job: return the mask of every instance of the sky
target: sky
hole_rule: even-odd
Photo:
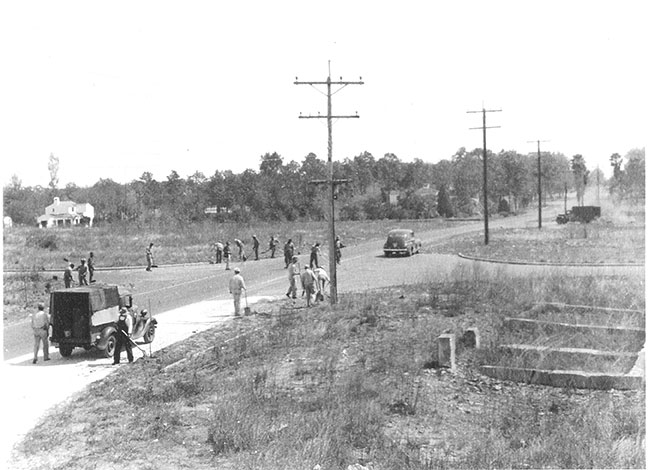
[[[645,146],[647,129],[646,1],[358,1],[265,1],[229,2],[207,1],[14,1],[0,4],[0,161],[3,186],[16,174],[24,186],[49,185],[48,159],[51,153],[59,159],[59,188],[71,183],[88,187],[104,177],[123,183],[138,179],[145,171],[161,182],[174,170],[184,178],[198,171],[209,177],[216,171],[258,169],[262,154],[277,152],[285,161],[301,161],[311,152],[327,160],[327,119],[299,119],[298,115],[326,115],[326,88],[295,85],[294,81],[325,81],[330,71],[333,80],[361,81],[365,84],[333,89],[332,114],[361,116],[357,119],[338,119],[333,126],[333,159],[342,160],[368,151],[377,159],[390,152],[405,162],[418,158],[431,163],[450,158],[461,146],[470,149],[482,147],[482,132],[469,128],[482,126],[482,116],[466,111],[502,109],[487,116],[487,139],[488,149],[534,152],[542,139],[541,150],[583,155],[589,168],[610,173],[609,156]]]

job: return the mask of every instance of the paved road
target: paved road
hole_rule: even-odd
[[[3,393],[1,412],[5,423],[0,448],[4,462],[11,447],[22,438],[53,405],[65,400],[92,382],[108,376],[114,369],[109,359],[102,358],[92,351],[75,350],[71,358],[63,358],[55,351],[49,363],[31,364],[31,340],[26,323],[5,327],[5,360],[0,367],[3,384],[11,384]],[[224,265],[191,265],[193,266],[159,268],[150,273],[143,270],[98,272],[96,277],[103,282],[120,284],[130,287],[138,304],[151,310],[159,321],[158,334],[151,348],[155,351],[230,319],[233,309],[231,298],[227,291],[227,284],[232,272],[224,270]],[[343,262],[338,271],[339,293],[389,286],[395,286],[430,280],[442,280],[453,275],[454,271],[463,267],[470,270],[478,265],[482,271],[505,272],[526,275],[545,269],[557,269],[532,266],[507,266],[479,263],[448,255],[424,254],[406,258],[385,258],[382,254],[382,239],[344,249]],[[251,304],[262,298],[278,298],[285,302],[293,302],[283,296],[287,288],[287,275],[281,258],[232,264],[241,267],[249,288],[249,300]],[[447,228],[418,234],[427,247],[458,234],[483,230],[481,222],[456,225],[448,224]],[[495,221],[490,226],[520,226],[533,223],[532,219],[508,218]],[[581,268],[560,268],[579,275],[588,273]],[[135,348],[135,358],[141,358],[144,354]],[[596,268],[592,272],[609,274],[613,273]],[[643,275],[643,267],[634,270]]]

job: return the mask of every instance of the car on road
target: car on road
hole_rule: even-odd
[[[145,309],[139,310],[133,303],[132,295],[127,292],[120,293],[117,285],[94,285],[84,286],[53,291],[50,295],[51,335],[50,340],[64,358],[70,356],[76,346],[88,350],[95,348],[103,352],[104,357],[113,357],[117,336],[117,323],[120,309],[125,307],[133,322],[132,340],[142,339],[146,344],[153,341],[158,321]]]
[[[422,245],[420,240],[416,238],[413,230],[407,229],[393,229],[388,234],[387,240],[384,245],[384,253],[387,258],[393,255],[400,255],[411,256],[416,253],[419,253]]]

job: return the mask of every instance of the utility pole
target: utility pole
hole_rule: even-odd
[[[481,127],[471,128],[471,130],[478,129],[483,129],[483,187],[484,209],[484,229],[485,245],[488,245],[489,241],[488,218],[488,202],[487,179],[487,157],[486,134],[486,129],[491,128],[498,128],[501,126],[496,126],[486,127],[486,112],[501,112],[501,109],[493,110],[487,110],[483,108],[479,111],[467,111],[467,113],[482,113],[483,123]]]
[[[532,143],[537,142],[537,161],[538,183],[538,228],[541,229],[542,227],[542,188],[541,183],[542,185],[541,172],[541,160],[540,143],[549,141],[542,141],[538,140],[536,141],[527,141],[527,143]]]
[[[334,92],[336,93],[348,85],[360,85],[364,84],[361,77],[358,81],[343,81],[341,76],[339,81],[331,81],[330,62],[329,60],[329,69],[326,81],[300,81],[296,78],[294,84],[299,85],[310,85],[314,87],[317,85],[326,85],[327,89],[327,113],[325,116],[317,115],[299,116],[300,119],[315,119],[326,118],[328,130],[328,179],[324,181],[320,180],[310,182],[313,184],[327,184],[330,193],[329,216],[329,261],[330,283],[330,302],[332,305],[337,303],[337,281],[335,247],[335,186],[349,181],[347,180],[335,180],[333,177],[333,166],[332,149],[333,145],[332,136],[332,120],[346,118],[359,118],[359,114],[351,115],[332,115],[332,93],[331,89],[334,84],[341,87]]]

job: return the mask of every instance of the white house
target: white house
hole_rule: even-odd
[[[94,216],[94,207],[88,203],[77,204],[71,201],[62,201],[57,197],[55,197],[52,204],[46,207],[45,214],[37,218],[38,226],[42,228],[57,227],[68,227],[85,224],[92,227]]]

